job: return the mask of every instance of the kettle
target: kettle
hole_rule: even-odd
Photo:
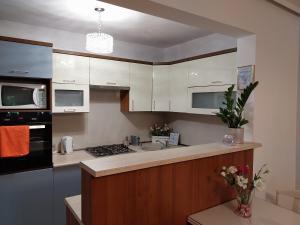
[[[62,136],[61,143],[61,153],[64,154],[69,154],[73,152],[73,138],[70,136],[64,136],[63,138]]]

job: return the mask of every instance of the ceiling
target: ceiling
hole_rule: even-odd
[[[46,1],[40,0],[0,0],[0,19],[40,26],[64,30],[79,33],[85,33],[97,31],[98,14],[94,10],[95,6],[106,8],[102,15],[103,27],[104,32],[112,35],[119,40],[147,45],[155,47],[164,48],[168,47],[191,40],[211,34],[210,31],[193,27],[172,21],[123,8],[95,0],[50,0]]]

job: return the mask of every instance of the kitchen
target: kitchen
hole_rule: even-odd
[[[26,6],[17,1],[12,1],[11,5],[3,2],[3,13],[0,24],[2,36],[15,38],[1,38],[2,42],[29,45],[27,40],[31,40],[30,46],[37,46],[47,50],[47,59],[38,64],[43,67],[43,76],[37,84],[45,85],[48,89],[47,112],[52,114],[52,132],[53,170],[33,170],[24,177],[19,172],[13,176],[2,176],[3,191],[0,198],[11,204],[2,204],[1,211],[7,216],[5,224],[66,224],[64,198],[81,194],[81,179],[79,162],[95,158],[83,149],[99,146],[126,143],[126,136],[131,143],[131,135],[140,137],[140,142],[146,142],[152,149],[150,127],[157,123],[167,123],[175,132],[180,134],[179,141],[181,145],[195,145],[221,142],[227,131],[226,127],[216,116],[206,115],[215,113],[202,107],[194,109],[192,103],[193,97],[202,92],[198,87],[216,84],[224,88],[213,92],[224,92],[232,84],[237,84],[236,68],[256,64],[255,55],[256,36],[252,33],[236,29],[239,38],[185,25],[172,21],[121,8],[126,13],[136,15],[137,21],[126,21],[125,17],[119,21],[109,22],[106,18],[119,7],[103,3],[103,32],[112,33],[116,38],[112,54],[104,55],[85,51],[85,34],[97,30],[98,16],[91,4],[86,11],[85,5],[44,5],[35,1]],[[250,97],[245,115],[250,122],[245,128],[245,140],[249,141],[253,140],[253,116],[254,98]],[[5,83],[22,78],[22,85],[26,84],[28,74],[11,67],[9,71],[15,70],[10,76],[6,76],[6,72],[1,72],[5,77],[16,77],[8,79]],[[6,51],[1,57],[2,61],[1,67],[8,71],[7,67],[12,61],[16,62],[16,52],[9,55]],[[197,74],[202,68],[201,63],[207,65],[211,63],[214,67],[211,73],[216,75],[203,78]],[[92,22],[83,21],[76,17],[81,8],[85,9],[86,17],[91,13]],[[33,5],[38,6],[39,12],[45,15],[45,20],[34,20]],[[49,7],[54,11],[61,20],[50,21],[51,16],[44,9]],[[23,195],[22,186],[36,191],[27,195]],[[63,136],[72,136],[73,144],[68,139],[61,147],[61,141]],[[23,209],[35,207],[39,205],[39,215],[33,215],[34,211]],[[60,155],[61,149],[72,150],[73,145],[73,153]],[[151,24],[153,32],[146,32],[145,24]],[[209,102],[214,110],[219,108],[218,102]],[[30,52],[26,57],[34,60],[33,64],[42,59],[27,56],[35,52]],[[20,15],[9,14],[13,9],[18,11]],[[155,143],[153,148],[160,148],[161,144]],[[11,190],[12,186],[21,188],[21,190]],[[65,6],[64,11],[60,12],[57,8]],[[8,49],[18,49],[18,46],[10,46]],[[130,157],[134,158],[135,153],[127,153]],[[121,26],[126,26],[127,30],[122,32]],[[13,211],[20,216],[11,217]],[[264,163],[265,158],[257,161]],[[9,110],[14,113],[19,110]],[[22,201],[22,207],[17,206]],[[119,23],[117,28],[112,26]],[[70,23],[71,19],[77,22]],[[117,38],[123,37],[120,42]],[[33,185],[39,182],[39,186]]]

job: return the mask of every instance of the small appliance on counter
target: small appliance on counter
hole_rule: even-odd
[[[63,138],[62,136],[61,143],[61,149],[60,153],[65,154],[69,154],[73,152],[73,138],[70,136],[64,136]]]
[[[141,137],[137,136],[132,135],[131,138],[131,144],[135,146],[138,146],[140,143],[140,138]]]

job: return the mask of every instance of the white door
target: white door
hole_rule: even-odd
[[[185,112],[187,111],[188,101],[187,97],[188,85],[187,86],[188,80],[188,69],[189,63],[185,62],[183,63],[172,65],[170,67],[169,83],[170,97],[170,111],[173,112]]]
[[[153,88],[152,111],[170,111],[170,106],[169,87],[169,77],[170,67],[167,65],[159,65],[153,67]]]
[[[108,86],[125,87],[129,87],[129,63],[125,62],[109,60],[93,58],[90,58],[90,84],[93,85]]]
[[[85,112],[89,112],[89,85],[66,84],[64,84],[52,83],[52,112],[55,113],[70,113]]]
[[[84,84],[89,84],[89,58],[80,56],[70,55],[65,54],[53,53],[53,76],[52,81],[58,83],[63,83]]]
[[[189,77],[188,86],[191,87],[198,86],[221,85],[232,84],[236,84],[237,80],[236,65],[236,52],[211,57],[195,60],[188,63],[190,68],[189,73]]]
[[[130,66],[130,84],[129,105],[129,110],[132,111],[151,111],[152,95],[152,82],[153,66],[151,65],[147,65],[131,63]]]

